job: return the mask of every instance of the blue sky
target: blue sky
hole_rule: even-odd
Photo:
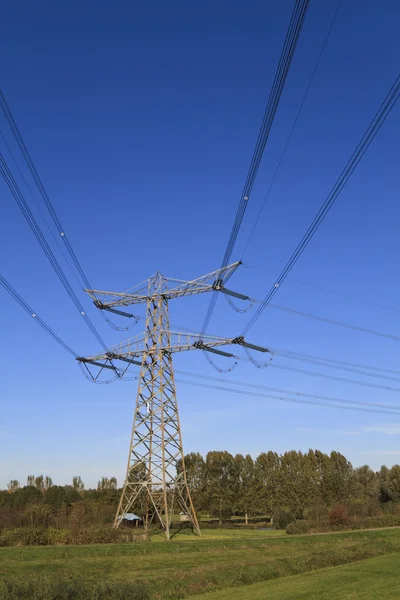
[[[163,2],[31,3],[25,1],[4,6],[0,40],[2,87],[62,223],[94,288],[123,290],[159,270],[169,276],[190,279],[220,266],[292,9],[292,2]],[[231,281],[231,287],[262,299],[335,181],[397,75],[400,40],[397,29],[400,8],[396,0],[344,0],[289,147],[244,261],[265,271],[242,268]],[[135,381],[101,386],[89,385],[72,359],[39,328],[4,291],[0,293],[1,350],[0,487],[15,477],[23,481],[29,473],[49,473],[57,483],[65,483],[78,473],[91,486],[103,475],[115,475],[123,482],[136,392]],[[333,209],[274,300],[279,304],[395,335],[399,332],[396,312],[357,302],[297,283],[304,281],[377,303],[399,307],[398,260],[398,148],[400,113],[396,106]],[[374,467],[400,462],[400,417],[282,403],[178,384],[185,451],[223,449],[256,455],[260,451],[315,448],[342,451],[356,465],[368,463]],[[3,183],[0,188],[3,217],[0,222],[0,271],[63,339],[83,355],[99,349],[60,285]],[[323,324],[268,308],[248,337],[267,346],[397,369],[399,342]],[[335,0],[311,4],[233,258],[239,260],[275,169],[337,5]],[[399,394],[275,369],[258,370],[242,362],[228,378],[282,388],[351,399],[399,404]],[[171,308],[172,325],[200,330],[209,300],[206,296],[176,301]],[[238,334],[250,316],[236,313],[220,298],[209,332],[229,336]],[[200,354],[177,355],[176,368],[217,376]],[[115,343],[128,335],[107,328],[83,293],[79,296],[108,344]],[[276,364],[319,370],[315,367],[276,357]],[[18,173],[1,140],[1,149],[16,177]],[[0,128],[13,143],[3,120]],[[28,201],[30,194],[18,179]]]

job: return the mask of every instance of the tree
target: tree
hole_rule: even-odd
[[[326,471],[324,474],[324,478],[323,485],[326,503],[329,505],[336,504],[345,504],[349,502],[351,495],[351,489],[353,468],[350,462],[341,454],[335,451],[332,451],[326,464]]]
[[[9,492],[9,493],[13,493],[17,490],[20,489],[20,484],[18,480],[12,480],[8,483],[7,488]]]
[[[35,484],[35,476],[33,475],[28,475],[27,480],[27,486],[34,486]]]
[[[80,492],[84,490],[84,484],[80,476],[73,476],[72,485],[72,486],[76,491]]]
[[[248,453],[245,457],[241,454],[237,454],[234,458],[235,480],[235,498],[234,511],[247,516],[251,513],[255,514],[256,510],[255,483],[255,474],[254,461]]]
[[[304,455],[300,452],[292,451],[284,453],[280,458],[280,463],[278,483],[278,490],[279,506],[288,508],[296,517],[302,517],[305,510],[312,502],[313,485],[314,475],[313,468],[314,466],[309,459],[308,455]]]
[[[117,490],[117,479],[114,477],[109,478],[105,477],[102,477],[102,479],[98,481],[97,491]]]
[[[205,463],[204,459],[200,453],[193,453],[186,454],[184,458],[187,482],[195,508],[199,511],[205,510],[204,506],[206,501],[206,497],[204,497],[205,487],[205,483],[204,479],[205,473]],[[177,466],[177,472],[178,474],[183,470],[180,459]]]
[[[69,506],[73,503],[81,499],[79,493],[70,486],[60,486],[54,485],[48,489],[45,495],[44,500],[45,504],[53,506],[54,508],[59,509],[64,506]]]
[[[44,476],[42,475],[35,477],[35,486],[39,491],[43,492],[45,488],[44,480]]]
[[[44,480],[44,489],[47,490],[53,486],[53,482],[51,477],[50,476],[46,476]]]
[[[387,503],[390,499],[389,491],[388,488],[389,468],[383,465],[378,473],[379,485],[379,500],[383,503]]]
[[[369,466],[365,465],[355,469],[353,473],[353,494],[356,501],[365,505],[371,506],[377,504],[379,497],[379,490],[380,486],[379,477]]]
[[[254,496],[255,510],[260,514],[266,516],[271,516],[275,508],[278,504],[278,496],[279,494],[278,483],[280,464],[280,459],[277,453],[269,451],[266,453],[262,453],[256,458],[254,468],[254,487],[255,485]]]
[[[26,486],[19,489],[14,492],[11,497],[13,507],[18,508],[24,507],[29,504],[36,504],[41,502],[43,498],[42,493],[34,486]]]
[[[235,469],[233,455],[226,451],[212,451],[207,454],[205,464],[205,483],[207,491],[207,509],[212,516],[217,516],[221,519],[226,518],[230,518],[234,510],[235,500],[235,476],[234,478]]]
[[[400,465],[394,465],[390,470],[388,474],[387,485],[387,490],[390,500],[396,502],[400,502]]]

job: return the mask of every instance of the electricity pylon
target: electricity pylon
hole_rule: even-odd
[[[131,364],[140,365],[140,376],[125,481],[114,523],[116,528],[133,506],[140,508],[146,534],[152,522],[157,518],[165,532],[166,538],[170,540],[170,522],[175,509],[180,509],[191,523],[196,533],[200,535],[199,525],[187,482],[172,359],[172,353],[198,349],[228,357],[235,356],[218,348],[230,344],[238,344],[257,351],[268,352],[266,348],[249,344],[242,338],[232,339],[170,331],[168,304],[170,299],[216,290],[244,300],[249,297],[226,289],[224,285],[240,263],[235,263],[192,281],[184,281],[168,279],[158,273],[149,278],[145,285],[132,292],[117,293],[94,290],[87,290],[97,307],[127,317],[134,316],[118,308],[146,302],[146,327],[144,333],[111,348],[107,352],[91,357],[78,359],[84,366],[93,365],[100,368],[112,369],[121,377]],[[125,370],[119,370],[113,364],[117,359],[127,364]],[[168,289],[168,283],[175,285]]]

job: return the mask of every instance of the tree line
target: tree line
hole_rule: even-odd
[[[271,451],[259,454],[254,460],[250,455],[232,454],[226,451],[211,451],[204,457],[199,453],[190,453],[184,456],[188,482],[195,506],[200,516],[227,519],[233,515],[272,516],[283,510],[289,511],[295,518],[313,518],[319,513],[338,505],[344,505],[356,515],[365,516],[372,514],[384,504],[388,509],[400,502],[400,465],[389,468],[383,466],[377,473],[366,465],[356,468],[339,452],[323,453],[317,450],[310,450],[306,453],[290,451],[280,455]],[[54,485],[51,477],[29,475],[24,486],[16,480],[10,481],[6,490],[0,490],[0,527],[18,527],[30,524],[60,527],[108,523],[112,521],[121,492],[116,477],[102,477],[95,489],[86,489],[81,477],[76,475],[67,486]],[[140,507],[132,507],[133,512]]]
[[[250,455],[234,454],[224,451],[211,451],[204,457],[198,453],[191,453],[184,457],[188,481],[196,508],[200,513],[226,518],[233,514],[263,515],[271,516],[283,508],[289,511],[297,518],[307,517],[310,513],[337,505],[347,505],[355,514],[373,512],[379,505],[400,502],[400,465],[389,468],[383,465],[377,473],[367,465],[356,468],[341,453],[333,451],[329,454],[316,450],[310,450],[306,453],[292,450],[280,455],[271,451],[259,454],[254,460]]]

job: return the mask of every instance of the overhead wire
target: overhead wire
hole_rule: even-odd
[[[64,228],[56,212],[41,178],[38,172],[20,131],[2,90],[0,88],[0,106],[11,131],[28,168],[53,222],[61,240],[62,240],[73,264],[80,277],[83,284],[86,289],[93,289],[83,268],[75,253]],[[3,134],[2,135],[3,139],[16,164],[18,169],[26,184],[34,200],[52,235],[60,249],[66,261],[78,282],[81,285],[72,265],[65,255],[59,242],[55,237],[47,220],[44,215],[15,158]],[[123,331],[130,329],[137,323],[135,323],[129,327],[120,329],[108,318],[100,311],[101,316],[112,328]]]
[[[237,385],[242,387],[279,393],[280,394],[288,394],[308,398],[317,399],[341,403],[348,404],[352,404],[356,406],[366,406],[368,407],[400,411],[400,405],[393,405],[381,403],[373,403],[364,401],[352,400],[318,394],[314,394],[284,389],[235,380],[226,379],[180,370],[175,370],[175,374],[193,377],[199,379],[214,381],[218,383],[226,383],[230,385]]]
[[[310,0],[296,0],[275,75],[255,147],[237,209],[223,258],[221,268],[227,266],[230,260],[249,201],[255,180],[276,113],[300,34],[303,25]],[[217,299],[217,295],[215,291],[212,296],[201,332],[203,336],[207,329],[213,313]]]
[[[361,412],[375,413],[398,416],[400,414],[393,410],[389,410],[370,408],[355,406],[344,406],[337,404],[327,404],[326,402],[322,402],[311,400],[305,400],[297,398],[288,398],[277,395],[273,395],[225,387],[224,386],[210,385],[198,382],[177,379],[176,381],[183,384],[203,388],[250,396],[276,400],[284,402],[289,402],[297,404],[318,406],[326,408],[333,408],[341,410],[347,410]]]
[[[395,341],[400,341],[400,336],[396,335],[355,325],[337,320],[319,316],[312,313],[303,312],[293,308],[273,303],[268,303],[267,306],[273,309],[321,322],[327,324],[349,329],[359,332],[394,340]]]
[[[5,278],[4,276],[0,274],[0,284],[10,295],[40,326],[60,345],[69,353],[76,358],[78,356],[76,352],[65,342],[55,332],[31,307],[18,293],[12,286]]]
[[[12,158],[14,163],[32,198],[39,212],[45,223],[50,234],[59,248],[59,249],[70,269],[74,277],[80,286],[80,281],[76,274],[72,264],[66,255],[63,249],[59,239],[53,231],[49,222],[41,208],[21,168],[20,167],[16,158],[2,131],[0,131],[0,134],[7,149]]]
[[[400,375],[400,370],[389,369],[387,368],[378,367],[374,365],[368,365],[361,363],[357,363],[335,359],[317,355],[313,355],[301,353],[284,349],[279,349],[274,348],[270,349],[276,354],[286,356],[290,358],[295,356],[309,359],[313,361],[322,361],[325,363],[331,363],[341,365],[348,367],[353,367],[366,370],[372,370],[380,372],[393,374]]]
[[[355,385],[394,392],[400,392],[400,388],[355,380],[319,372],[296,368],[278,364],[271,362],[268,366],[268,368],[283,370],[320,378],[347,383]]]
[[[289,359],[316,365],[317,366],[327,367],[333,369],[337,369],[353,373],[376,378],[393,381],[400,383],[400,379],[398,377],[394,377],[384,374],[377,372],[370,372],[342,364],[337,364],[330,362],[326,362],[320,359],[313,359],[306,355],[297,354],[292,352],[287,353],[283,352],[278,352],[277,355]]]
[[[310,241],[327,215],[364,155],[373,140],[377,134],[398,100],[400,93],[400,75],[398,75],[367,129],[330,192],[291,256],[273,285],[258,308],[241,333],[241,335],[246,335],[259,318],[304,251]]]
[[[71,300],[87,325],[90,330],[103,349],[107,350],[107,346],[100,335],[85,311],[62,268],[54,254],[32,212],[6,163],[3,156],[0,153],[0,172],[11,193],[39,244]]]
[[[13,134],[18,146],[31,174],[42,197],[59,234],[62,238],[74,264],[87,288],[91,287],[78,259],[74,252],[59,218],[58,217],[41,179],[35,166],[11,111],[4,94],[0,89],[0,106],[8,124]]]
[[[294,279],[289,282],[301,285],[307,287],[311,287],[319,290],[325,292],[358,302],[394,312],[400,313],[400,308],[396,308],[392,306],[371,301],[341,292],[322,286],[312,283],[297,279]],[[258,271],[267,273],[275,277],[279,276],[276,272],[245,263],[242,263],[244,268],[254,269]]]
[[[287,139],[275,169],[262,204],[258,213],[254,224],[251,230],[243,251],[241,260],[243,261],[251,241],[254,235],[272,189],[295,130],[315,77],[317,71],[331,34],[334,25],[343,0],[339,0],[335,10],[327,32],[316,62],[312,72],[307,86]]]

